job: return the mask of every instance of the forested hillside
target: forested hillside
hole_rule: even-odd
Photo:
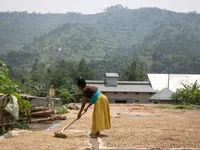
[[[47,33],[55,29],[68,22],[72,22],[78,20],[79,20],[80,15],[78,14],[73,13],[63,14],[50,14],[30,13],[32,14],[25,12],[0,12],[0,51],[1,53],[9,50],[20,50],[23,45],[31,42],[38,37]]]
[[[180,13],[154,8],[143,8],[132,10],[118,5],[107,8],[101,13],[90,15],[85,15],[76,13],[56,14],[41,14],[35,13],[29,14],[26,12],[14,12],[0,13],[0,60],[11,66],[14,77],[18,81],[32,71],[33,72],[41,67],[45,70],[54,70],[58,64],[67,69],[68,78],[73,78],[78,72],[77,67],[84,63],[90,71],[88,78],[93,79],[100,79],[104,72],[118,72],[122,74],[122,79],[128,80],[126,72],[130,72],[136,68],[142,68],[144,72],[169,73],[200,73],[200,25],[200,15],[195,12],[185,13]],[[68,69],[62,64],[74,64],[74,69]]]

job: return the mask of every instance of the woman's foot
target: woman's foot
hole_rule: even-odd
[[[100,132],[97,132],[96,135],[99,136],[100,136]]]
[[[93,134],[91,133],[89,134],[91,138],[95,138],[100,137],[100,132],[95,133],[97,134]]]

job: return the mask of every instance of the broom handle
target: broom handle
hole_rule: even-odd
[[[62,132],[72,125],[72,124],[78,120],[79,119],[75,119],[74,121],[69,124],[69,125],[55,132],[61,131],[60,130],[62,130]],[[81,116],[85,114],[86,112],[85,110],[85,112],[81,114]]]

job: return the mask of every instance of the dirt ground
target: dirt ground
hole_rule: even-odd
[[[111,114],[111,120],[112,126],[110,130],[106,130],[101,132],[104,136],[98,140],[100,143],[100,150],[102,147],[107,148],[123,148],[127,147],[136,148],[200,148],[200,110],[179,110],[172,108],[155,108],[159,105],[155,105],[117,104],[110,104]],[[63,127],[68,124],[76,118],[77,112],[75,110],[70,113],[66,115],[68,119],[66,121],[62,121],[59,126],[54,128],[49,131],[33,131],[24,133],[12,138],[3,140],[0,141],[0,150],[24,150],[26,149],[31,150],[35,149],[40,150],[53,150],[58,149],[62,150],[67,149],[78,149],[86,147],[90,147],[89,141],[93,144],[87,134],[91,127],[92,107],[81,119],[76,122],[65,132],[69,138],[65,139],[61,139],[53,137],[53,132],[59,128]]]

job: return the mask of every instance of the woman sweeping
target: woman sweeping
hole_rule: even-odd
[[[92,130],[90,136],[92,137],[96,137],[100,136],[100,131],[102,130],[111,128],[110,117],[109,101],[108,100],[106,96],[99,91],[98,91],[96,87],[87,86],[85,80],[81,77],[79,77],[77,81],[77,85],[80,91],[81,90],[83,94],[83,95],[81,108],[77,116],[77,120],[81,118],[82,110],[87,111],[89,107],[93,104],[94,104],[94,106],[92,118]],[[85,108],[85,107],[87,100],[88,99],[92,100],[91,101],[89,105]]]

